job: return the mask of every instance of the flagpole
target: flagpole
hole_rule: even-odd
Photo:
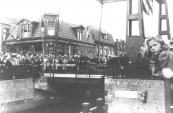
[[[42,55],[43,53],[42,60],[43,65],[42,70],[42,76],[44,76],[44,64],[45,66],[44,61],[44,54],[45,56],[44,48],[45,50],[44,43],[44,22],[43,17],[44,19],[43,14],[41,20],[42,18],[41,23],[42,37]]]
[[[54,78],[55,66],[55,59],[57,56],[57,48],[58,42],[59,36],[58,38],[59,25],[60,11],[60,5],[61,1],[59,4],[59,8],[58,19],[57,32],[54,33],[56,33],[55,36],[56,43],[54,51],[55,52],[54,63],[54,67],[53,76]],[[56,20],[56,22],[57,22],[57,21]]]
[[[102,16],[103,2],[101,5],[101,11],[100,24],[99,31],[99,35],[98,48],[98,56],[96,57],[99,57],[100,49],[100,40],[101,28]]]

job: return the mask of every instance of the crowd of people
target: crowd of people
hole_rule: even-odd
[[[35,67],[39,67],[41,70],[41,67],[44,63],[44,69],[45,71],[48,70],[50,71],[50,67],[51,67],[51,71],[55,66],[55,70],[59,69],[57,64],[75,64],[79,65],[94,64],[106,64],[107,62],[112,56],[104,56],[104,58],[101,54],[99,57],[95,57],[87,56],[86,54],[82,55],[76,55],[78,54],[70,55],[67,54],[55,56],[51,54],[42,56],[44,55],[41,53],[32,54],[30,53],[24,53],[20,54],[16,53],[6,53],[0,52],[0,66],[4,66],[8,68],[11,68],[15,66],[27,65],[31,65]]]
[[[81,69],[85,70],[87,64],[106,65],[116,65],[115,63],[121,67],[124,66],[125,62],[125,60],[121,58],[123,58],[123,56],[125,56],[129,59],[128,55],[124,52],[123,52],[118,56],[122,57],[118,60],[118,57],[114,55],[105,56],[103,57],[102,55],[95,57],[87,56],[86,54],[82,55],[77,54],[71,55],[67,54],[55,56],[51,54],[42,56],[44,55],[41,53],[32,54],[28,52],[20,54],[21,53],[6,53],[0,52],[0,64],[1,68],[2,66],[8,69],[11,69],[18,66],[27,67],[25,66],[30,66],[34,67],[32,71],[36,74],[34,75],[41,75],[43,71],[46,73],[60,72],[64,71],[65,72],[76,69],[75,66],[79,65],[77,66],[81,67],[77,69]],[[112,71],[115,70],[114,68]],[[67,65],[64,65],[65,64]],[[72,65],[73,64],[75,65]]]

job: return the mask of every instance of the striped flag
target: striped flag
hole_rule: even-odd
[[[152,15],[153,13],[153,0],[142,0],[143,10],[147,15]]]

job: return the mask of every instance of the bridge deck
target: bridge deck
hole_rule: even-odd
[[[84,83],[88,84],[89,83],[94,84],[98,84],[101,79],[103,76],[104,75],[92,75],[82,74],[78,75],[72,74],[54,74],[54,78],[52,72],[50,76],[50,73],[45,73],[44,76],[48,77],[48,82],[51,83]]]
[[[56,73],[55,72],[54,77],[65,78],[76,78],[74,77],[79,78],[90,78],[88,77],[93,78],[100,78],[104,75],[93,75],[81,74],[75,75],[77,74],[69,74],[63,73],[65,74],[58,74]],[[53,74],[51,73],[52,74],[48,73],[44,73],[44,76],[49,77],[53,77]]]

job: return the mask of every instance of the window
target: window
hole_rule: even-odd
[[[107,34],[104,34],[103,37],[103,39],[108,40]]]
[[[78,31],[77,34],[77,38],[78,40],[82,40],[82,33]]]
[[[53,36],[55,35],[55,22],[53,21],[49,21],[48,24],[48,35]]]
[[[35,45],[35,52],[42,52],[42,46],[41,45],[37,45],[36,47]]]
[[[103,54],[102,48],[100,48],[100,55],[102,55],[102,52]]]
[[[69,46],[67,45],[65,45],[65,48],[64,53],[67,54],[69,53]]]
[[[105,55],[107,55],[107,49],[105,49]]]
[[[22,54],[23,53],[25,53],[29,51],[29,46],[25,46],[21,47]]]
[[[54,52],[54,48],[51,44],[49,47],[48,45],[48,54],[52,54],[53,56]]]
[[[72,54],[78,54],[77,50],[77,46],[73,45],[71,46],[72,50]]]
[[[16,48],[14,47],[10,47],[9,50],[10,53],[16,53]]]
[[[114,55],[114,49],[112,47],[112,55]]]
[[[105,55],[107,55],[107,47],[105,47]]]
[[[22,37],[26,38],[30,37],[30,24],[23,24],[22,27]]]

